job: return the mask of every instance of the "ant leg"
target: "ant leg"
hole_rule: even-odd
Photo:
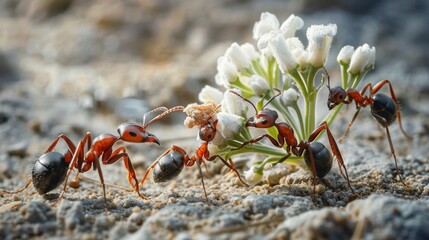
[[[397,100],[392,86],[389,80],[384,80],[380,82],[374,87],[374,88],[372,92],[373,94],[377,93],[380,89],[380,88],[386,84],[388,83],[391,96],[395,103],[397,108],[397,117],[401,131],[402,131],[403,135],[409,139],[410,139],[414,138],[407,133],[406,133],[403,127],[401,117],[399,105]]]
[[[52,206],[56,206],[59,203],[63,196],[66,191],[68,179],[76,164],[81,165],[81,161],[82,163],[83,161],[84,152],[83,151],[85,142],[84,144],[81,140],[77,146],[76,151],[75,151],[72,159],[69,165],[68,171],[64,182],[64,186],[62,191],[57,199],[53,204]],[[80,168],[78,168],[78,171],[80,171]]]
[[[326,122],[322,122],[319,126],[310,136],[308,142],[312,142],[324,129],[326,131],[329,142],[333,153],[337,160],[338,165],[339,167],[340,173],[347,182],[348,187],[349,187],[353,194],[356,194],[351,185],[350,182],[346,166],[345,165],[340,151],[334,137],[333,136]]]
[[[283,144],[281,144],[274,138],[268,134],[264,134],[256,138],[254,138],[250,140],[243,143],[240,147],[231,150],[234,151],[238,150],[249,144],[255,143],[261,140],[265,137],[267,137],[271,142],[271,143],[277,147],[282,147]]]
[[[98,159],[95,159],[94,163],[96,168],[97,168],[97,169],[102,186],[103,189],[104,203],[105,210],[107,210],[107,202],[105,186],[104,179],[101,167]]]
[[[203,188],[205,196],[207,203],[209,203],[209,201],[205,186],[204,179],[201,167],[201,165],[200,161],[197,161],[197,164],[199,171],[201,179],[201,181]]]
[[[398,167],[397,160],[393,145],[390,134],[387,124],[384,124],[385,130],[386,128],[386,133],[387,135],[390,148],[392,156],[393,156],[395,162],[396,172],[399,177],[399,178],[401,182],[404,186],[408,186],[407,185],[404,181],[401,175]]]
[[[14,194],[19,193],[25,190],[29,187],[32,182],[32,179],[30,179],[23,188],[13,191],[4,190],[0,190],[0,194]]]
[[[72,141],[64,134],[60,134],[52,143],[49,147],[45,153],[50,152],[53,150],[61,138],[62,139],[63,139],[68,146],[72,153],[74,153],[76,149],[76,148]]]
[[[223,162],[223,164],[230,168],[230,171],[234,172],[234,173],[244,185],[248,187],[249,186],[241,177],[237,170],[235,169],[234,164],[230,158],[229,161],[231,163],[229,163],[219,155],[215,155],[211,157],[206,161],[212,161],[218,158]]]
[[[212,176],[209,172],[207,165],[205,161],[202,161],[203,164],[206,171],[206,174],[208,178],[212,178]]]
[[[352,126],[352,125],[357,117],[361,109],[362,108],[358,107],[357,110],[354,115],[351,122],[349,124],[347,129],[346,130],[346,131],[340,139],[339,142],[342,143],[345,139],[349,132]]]
[[[128,182],[140,198],[144,199],[148,199],[144,197],[140,194],[139,187],[139,183],[136,176],[134,168],[126,150],[124,146],[120,146],[109,156],[110,155],[103,155],[103,158],[102,163],[105,164],[112,164],[122,158],[125,168],[128,172],[127,177]],[[105,160],[106,156],[110,157],[109,158]],[[103,185],[104,187],[104,182]]]
[[[282,163],[286,160],[291,156],[291,153],[288,152],[287,155],[286,155],[273,164],[273,166],[278,165],[276,164]]]

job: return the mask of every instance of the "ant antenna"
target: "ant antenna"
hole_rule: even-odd
[[[148,115],[155,112],[162,111],[164,112],[168,110],[166,107],[160,107],[156,108],[152,110],[145,113],[143,117],[143,126],[144,128],[148,126],[152,121],[150,121],[150,122],[146,124],[146,119],[147,115]]]
[[[277,94],[270,98],[262,108],[263,109],[272,101],[277,97],[280,95],[281,95],[281,91],[279,89],[275,88],[273,89],[278,92]]]
[[[327,86],[329,91],[331,92],[330,83],[330,77],[326,68],[323,66],[323,69],[326,75],[327,79]]]
[[[165,107],[159,107],[152,110],[144,114],[143,123],[143,128],[145,128],[150,124],[153,122],[158,120],[162,118],[170,113],[174,111],[179,111],[179,110],[183,111],[184,109],[184,107],[182,106],[178,106],[168,109]],[[146,115],[154,112],[158,112],[159,111],[163,111],[162,113],[153,118],[147,123],[145,123],[146,119]]]
[[[254,109],[256,114],[258,114],[258,111],[255,105],[249,100],[245,98],[238,93],[232,90],[230,90],[228,91],[236,95],[242,99],[243,100],[249,103]]]

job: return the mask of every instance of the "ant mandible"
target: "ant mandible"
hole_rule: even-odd
[[[405,137],[412,140],[412,137],[406,133],[402,125],[400,110],[392,85],[389,80],[382,80],[373,87],[371,83],[365,85],[361,92],[351,88],[346,90],[339,86],[332,88],[330,86],[330,81],[328,73],[325,68],[328,81],[327,86],[329,90],[327,105],[330,111],[331,110],[341,103],[348,104],[355,102],[357,110],[352,119],[346,131],[339,141],[343,142],[362,107],[370,106],[372,116],[377,120],[377,122],[385,128],[391,152],[394,158],[397,175],[399,176],[401,182],[406,185],[401,175],[397,164],[397,160],[388,126],[392,124],[397,118],[401,130]],[[378,92],[386,83],[389,87],[391,97]],[[365,96],[366,91],[369,91],[369,95]]]
[[[125,168],[128,172],[127,177],[128,182],[140,198],[145,199],[140,192],[137,178],[132,164],[124,146],[120,146],[113,151],[113,145],[120,140],[132,143],[142,143],[146,142],[159,144],[158,138],[154,135],[146,131],[147,126],[153,122],[162,118],[173,111],[184,110],[183,106],[178,106],[171,108],[159,107],[144,114],[143,124],[128,122],[121,124],[117,129],[119,136],[111,134],[102,134],[92,140],[92,132],[87,132],[83,139],[76,146],[66,134],[61,134],[54,140],[45,153],[38,160],[33,167],[32,172],[32,177],[23,188],[13,192],[3,191],[5,193],[11,194],[24,191],[32,183],[41,196],[57,187],[65,181],[64,187],[60,195],[54,203],[53,207],[62,199],[67,187],[67,181],[73,169],[77,169],[77,174],[85,172],[92,168],[97,171],[103,188],[104,203],[105,207],[107,204],[104,179],[99,160],[101,156],[101,164],[113,164],[122,158],[124,163]],[[63,155],[57,152],[53,151],[61,138],[68,147],[67,153]],[[163,112],[146,123],[146,115],[159,111]],[[85,145],[87,145],[87,150],[85,153]]]
[[[210,153],[208,149],[208,145],[216,136],[218,120],[213,120],[213,116],[222,105],[217,105],[209,115],[210,117],[203,122],[199,122],[196,116],[192,116],[199,126],[199,137],[203,142],[196,150],[194,156],[189,156],[183,148],[173,145],[154,161],[146,171],[144,176],[139,186],[143,186],[151,170],[153,170],[153,174],[154,182],[166,182],[178,176],[184,167],[190,167],[197,163],[206,201],[208,202],[208,198],[205,186],[201,165],[202,163],[208,173],[208,170],[205,161],[214,161],[217,157],[221,160],[223,164],[227,166],[239,179],[244,185],[248,186],[248,184],[242,180],[241,176],[235,168],[231,159],[229,159],[229,163],[225,159],[218,155],[210,156]]]
[[[347,182],[348,186],[354,195],[355,193],[350,183],[347,170],[337,144],[326,122],[321,123],[311,134],[307,141],[300,141],[299,143],[294,134],[294,130],[286,122],[276,122],[278,118],[277,111],[266,108],[269,103],[281,94],[280,90],[276,89],[279,93],[269,99],[259,112],[255,105],[248,99],[235,92],[230,90],[230,92],[238,96],[251,105],[254,109],[256,113],[254,116],[250,117],[246,123],[246,127],[265,128],[275,127],[278,131],[277,139],[267,134],[262,135],[243,143],[237,150],[249,144],[257,142],[267,137],[273,145],[282,148],[286,143],[286,149],[287,155],[280,159],[276,164],[284,161],[292,154],[298,157],[304,156],[306,164],[310,169],[313,176],[313,195],[315,192],[315,177],[322,178],[330,171],[332,164],[332,157],[330,153],[322,143],[313,141],[325,130],[333,153],[337,160],[339,168],[341,174]]]

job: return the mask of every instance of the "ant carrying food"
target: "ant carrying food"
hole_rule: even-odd
[[[311,171],[313,178],[313,195],[315,192],[315,177],[322,178],[329,172],[332,167],[332,156],[328,149],[321,143],[314,140],[325,130],[333,153],[337,160],[339,168],[341,174],[347,182],[349,189],[355,194],[349,180],[348,173],[341,154],[335,139],[332,134],[326,122],[321,123],[311,134],[307,141],[298,141],[294,134],[294,130],[285,122],[277,122],[278,117],[278,113],[274,110],[266,108],[268,104],[281,94],[280,90],[276,89],[279,93],[269,99],[259,112],[255,105],[249,100],[234,91],[229,91],[238,96],[251,105],[254,109],[256,114],[248,119],[246,123],[246,127],[265,128],[275,127],[278,131],[277,139],[268,134],[265,134],[245,142],[241,146],[234,150],[237,150],[249,144],[255,143],[267,137],[274,146],[282,148],[286,144],[285,151],[286,149],[287,154],[279,160],[276,164],[284,161],[293,154],[298,157],[304,156],[305,162]]]
[[[166,182],[178,176],[184,167],[190,167],[197,163],[205,197],[208,203],[208,197],[205,186],[201,165],[202,163],[208,173],[208,170],[205,161],[214,161],[217,157],[221,160],[223,164],[227,166],[239,179],[244,185],[248,186],[248,184],[242,180],[241,176],[235,168],[231,159],[227,161],[219,155],[210,156],[210,153],[208,149],[208,145],[216,136],[218,120],[213,118],[216,113],[221,106],[220,104],[211,111],[206,119],[199,119],[195,116],[191,117],[195,121],[199,128],[199,137],[203,142],[196,150],[193,156],[188,155],[184,149],[178,146],[173,145],[168,149],[159,157],[155,160],[147,170],[139,186],[143,186],[152,169],[154,182]]]
[[[32,177],[23,188],[16,191],[3,191],[4,193],[11,194],[24,191],[33,181],[33,185],[39,194],[43,195],[54,189],[65,182],[63,190],[53,205],[54,207],[61,200],[66,190],[68,178],[75,168],[78,172],[77,174],[85,172],[92,168],[97,171],[103,188],[104,204],[107,205],[104,179],[99,159],[101,156],[101,163],[105,165],[114,163],[122,159],[126,170],[128,171],[127,178],[128,182],[140,198],[145,199],[140,192],[137,178],[129,156],[124,146],[120,146],[113,151],[113,145],[120,140],[132,143],[154,143],[159,144],[158,138],[154,135],[146,131],[147,126],[153,122],[162,118],[173,111],[183,110],[182,105],[168,109],[162,106],[145,113],[142,124],[131,122],[127,122],[120,125],[117,129],[119,136],[111,134],[102,134],[92,140],[92,132],[87,132],[83,139],[77,143],[77,147],[66,134],[61,134],[54,140],[45,153],[38,160],[33,167],[32,172]],[[69,148],[64,155],[60,153],[53,151],[61,138]],[[161,113],[146,123],[146,115],[161,111]],[[88,147],[85,152],[85,145]]]
[[[373,87],[371,83],[365,85],[361,92],[351,88],[346,90],[339,86],[332,88],[330,86],[330,81],[328,73],[325,68],[328,81],[327,86],[329,90],[329,95],[327,103],[329,110],[331,110],[340,104],[350,104],[355,101],[357,110],[352,119],[346,131],[339,141],[342,142],[344,140],[361,109],[361,108],[369,106],[370,107],[372,116],[376,119],[379,124],[385,128],[391,152],[394,158],[397,175],[399,176],[401,182],[406,185],[401,175],[397,164],[397,160],[388,126],[392,124],[397,118],[403,135],[409,139],[413,138],[406,133],[402,125],[400,110],[392,85],[389,80],[384,80],[378,83]],[[385,85],[389,86],[390,93],[391,97],[378,92]],[[368,90],[369,93],[366,97],[365,95]]]

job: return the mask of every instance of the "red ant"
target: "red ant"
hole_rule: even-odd
[[[395,153],[388,126],[392,124],[398,118],[400,128],[402,132],[409,140],[413,138],[405,132],[402,125],[401,116],[398,103],[392,86],[389,80],[384,80],[378,83],[373,87],[371,83],[367,83],[360,93],[355,89],[344,90],[342,87],[338,86],[331,89],[330,84],[329,76],[325,68],[327,76],[328,82],[327,86],[329,90],[329,95],[327,103],[329,110],[331,110],[341,103],[348,104],[355,102],[357,110],[352,119],[346,131],[339,141],[343,142],[362,107],[370,106],[372,115],[377,121],[381,125],[385,128],[389,143],[390,149],[394,159],[397,174],[404,185],[406,185],[401,175],[398,167]],[[388,83],[391,97],[377,92]],[[369,96],[364,96],[367,90],[369,91]]]
[[[83,139],[76,145],[64,134],[60,134],[53,142],[45,153],[38,160],[33,167],[32,172],[32,177],[22,189],[13,192],[3,191],[6,193],[17,193],[26,189],[32,183],[41,196],[57,187],[65,181],[64,187],[60,195],[53,205],[54,206],[62,199],[67,187],[67,181],[74,168],[80,173],[86,172],[92,168],[98,171],[99,177],[103,188],[104,204],[107,205],[104,179],[99,159],[101,157],[101,164],[113,164],[122,158],[126,169],[128,172],[127,178],[128,182],[140,198],[145,199],[140,193],[139,188],[138,181],[132,164],[124,146],[120,146],[114,150],[112,148],[115,143],[120,140],[133,143],[142,143],[146,142],[159,144],[158,138],[154,135],[146,131],[146,127],[153,122],[162,118],[173,111],[184,110],[183,106],[179,106],[169,109],[162,107],[157,108],[145,113],[143,120],[143,124],[128,122],[121,124],[117,129],[119,136],[111,134],[102,134],[92,140],[92,132],[87,132]],[[64,141],[69,148],[65,155],[53,151],[60,139]],[[155,117],[146,124],[146,116],[151,113],[162,111],[162,113]],[[85,145],[89,149],[85,152]]]
[[[304,156],[305,162],[312,172],[313,178],[313,195],[315,192],[315,177],[322,178],[330,171],[332,164],[332,157],[330,153],[322,143],[313,141],[321,134],[322,131],[326,131],[329,142],[333,153],[337,160],[339,168],[341,174],[347,182],[348,186],[355,195],[355,193],[350,183],[347,170],[336,142],[326,122],[321,123],[310,135],[307,141],[300,141],[299,143],[294,134],[294,130],[285,122],[276,122],[278,116],[277,111],[265,108],[269,103],[281,94],[280,90],[276,89],[280,92],[267,101],[267,102],[259,112],[253,103],[239,94],[233,91],[229,91],[238,96],[251,105],[254,109],[256,114],[248,119],[246,126],[258,128],[269,128],[274,126],[278,131],[277,139],[267,134],[251,139],[240,146],[239,149],[249,144],[257,142],[261,140],[265,137],[269,139],[273,145],[282,148],[286,143],[286,149],[287,155],[282,158],[277,162],[275,164],[283,162],[292,154],[298,157]]]
[[[178,176],[182,170],[184,166],[190,167],[197,163],[206,200],[208,203],[208,198],[202,173],[201,164],[204,164],[207,173],[208,171],[205,161],[212,161],[218,158],[235,174],[244,185],[248,186],[248,184],[243,181],[238,172],[234,167],[234,165],[231,159],[229,159],[229,163],[219,155],[210,156],[210,153],[208,149],[208,145],[216,136],[218,120],[213,120],[213,115],[222,105],[218,105],[210,114],[210,117],[202,123],[194,116],[192,117],[198,122],[199,128],[199,137],[203,142],[196,150],[195,155],[189,156],[183,148],[173,145],[168,149],[159,157],[156,159],[146,171],[144,177],[139,185],[143,186],[151,170],[153,170],[154,180],[156,182],[166,182]]]

